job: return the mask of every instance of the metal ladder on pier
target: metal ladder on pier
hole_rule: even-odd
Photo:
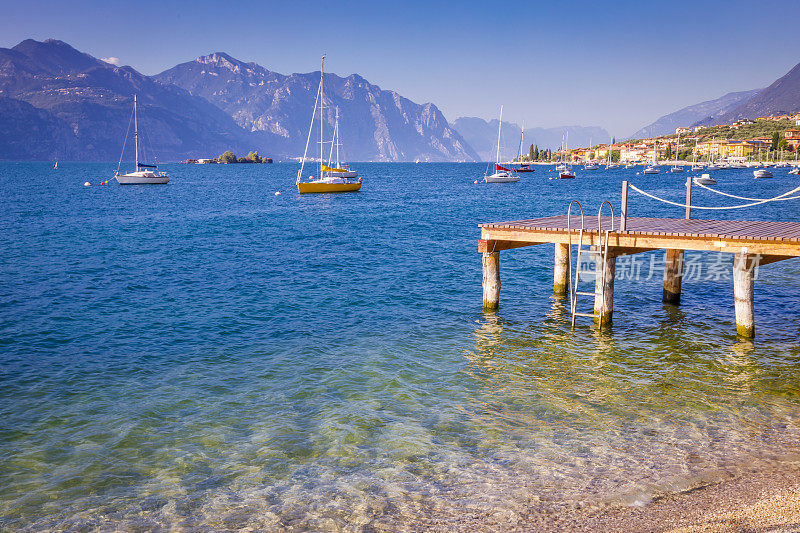
[[[568,208],[567,222],[569,254],[570,260],[570,294],[571,328],[575,326],[576,317],[584,317],[597,319],[599,327],[602,327],[602,320],[605,313],[605,302],[604,295],[609,235],[614,229],[614,212],[612,204],[608,201],[604,201],[598,212],[598,244],[584,249],[583,239],[585,228],[585,220],[581,203],[573,199]],[[572,265],[573,233],[571,222],[571,207],[576,203],[580,211],[581,226],[577,231],[577,253],[575,259],[574,277]],[[577,305],[577,296],[585,296],[600,297],[601,307],[598,314],[594,308],[592,313],[579,312]],[[581,260],[583,255],[588,255],[594,258],[597,265],[597,259],[602,258],[602,269],[585,270],[581,269]],[[591,291],[579,290],[580,276],[586,273],[594,275],[595,289]],[[607,204],[611,210],[611,228],[603,233],[602,226],[602,217],[603,208]],[[597,276],[602,276],[602,282],[597,283]]]

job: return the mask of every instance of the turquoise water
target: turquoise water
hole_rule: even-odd
[[[533,514],[556,512],[563,507],[647,503],[654,495],[780,461],[795,453],[800,435],[800,260],[763,266],[756,284],[757,338],[753,343],[736,339],[730,279],[686,280],[681,308],[663,307],[659,278],[617,281],[614,329],[601,335],[584,322],[571,333],[564,302],[552,299],[552,246],[503,251],[501,310],[496,314],[482,314],[478,223],[565,213],[569,200],[580,199],[593,216],[604,198],[617,204],[623,177],[657,194],[681,201],[684,175],[637,176],[630,170],[584,172],[573,182],[550,180],[545,167],[514,185],[474,185],[483,164],[363,164],[364,189],[360,194],[298,196],[294,187],[295,165],[171,166],[172,182],[164,187],[81,186],[108,178],[116,164],[92,164],[0,163],[0,527],[37,529],[236,528],[346,530],[441,527],[481,530],[486,524],[521,525]],[[776,169],[776,179],[755,181],[748,171],[719,171],[720,189],[766,196],[796,187],[796,178]],[[751,210],[721,212],[719,218],[798,219],[800,206],[785,202]],[[680,211],[631,195],[631,216],[681,216]],[[695,191],[696,203],[727,204],[704,191]]]

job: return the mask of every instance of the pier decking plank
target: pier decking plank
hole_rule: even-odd
[[[747,248],[747,253],[775,256],[800,256],[800,222],[790,222],[684,219],[672,218],[628,217],[626,232],[619,231],[619,220],[614,220],[614,231],[610,232],[609,246],[630,249],[653,249],[662,248],[729,252],[735,253]],[[482,241],[492,241],[495,250],[546,243],[568,243],[567,220],[566,214],[548,217],[484,224],[480,225]],[[585,216],[584,221],[584,238],[586,243],[597,244],[597,216]],[[581,227],[581,216],[572,215],[570,222],[573,232]],[[604,215],[601,220],[603,230],[611,228],[612,218]],[[488,246],[481,244],[482,250]]]

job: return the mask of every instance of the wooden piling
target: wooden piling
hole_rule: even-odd
[[[734,264],[734,299],[737,334],[745,338],[753,338],[755,333],[754,322],[754,270],[757,257],[743,252],[735,255]]]
[[[674,305],[680,305],[682,283],[684,251],[675,249],[667,249],[665,252],[665,260],[662,299],[663,303]]]
[[[499,263],[499,252],[483,252],[483,307],[484,311],[494,311],[498,309],[499,305],[499,298],[501,285]]]
[[[597,274],[595,284],[595,301],[594,306],[595,320],[595,324],[604,328],[611,326],[612,322],[613,308],[614,284],[616,260],[616,256],[609,250],[605,262],[605,274],[603,277],[603,257],[599,256],[596,261]]]
[[[565,243],[555,243],[554,270],[554,296],[561,298],[566,297],[568,292],[570,271],[570,261],[569,246]]]

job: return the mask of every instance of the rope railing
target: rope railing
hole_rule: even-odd
[[[750,203],[731,206],[698,206],[675,202],[661,198],[640,189],[632,184],[629,184],[629,187],[639,193],[650,198],[673,206],[687,208],[705,210],[719,210],[738,209],[751,207],[776,201],[795,199],[799,197],[788,198],[788,196],[800,191],[800,186],[787,192],[769,199],[759,199]],[[752,200],[742,197],[741,199]]]
[[[729,197],[736,199],[750,201],[761,201],[767,199],[759,198],[754,198],[739,196],[723,192],[709,187],[699,182],[695,182],[695,184],[714,193]],[[773,201],[782,201],[789,200],[800,199],[800,196],[794,196],[790,197],[776,197],[768,200]]]

